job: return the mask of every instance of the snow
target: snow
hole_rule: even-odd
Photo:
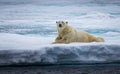
[[[54,42],[54,38],[50,37],[44,38],[46,37],[41,37],[37,36],[39,37],[31,36],[27,36],[15,34],[1,33],[0,34],[0,48],[2,49],[6,49],[10,48],[13,49],[30,49],[34,48],[32,49],[39,47],[43,45],[46,45],[52,43],[53,40]]]

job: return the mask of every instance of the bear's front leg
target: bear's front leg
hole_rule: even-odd
[[[55,40],[56,41],[51,44],[53,44],[60,43],[62,39],[62,37],[58,36],[57,37]]]
[[[61,39],[57,40],[51,44],[56,44],[61,43],[59,44],[64,43],[68,43],[65,41],[67,41],[65,37],[64,37]]]

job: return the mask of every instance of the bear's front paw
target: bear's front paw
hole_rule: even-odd
[[[63,39],[61,37],[57,37],[56,40],[58,40]]]
[[[55,42],[51,43],[54,44],[55,44]]]
[[[53,42],[52,44],[57,44],[57,42]]]

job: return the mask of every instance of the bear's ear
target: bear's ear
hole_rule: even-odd
[[[58,21],[55,22],[58,23]]]
[[[66,24],[68,24],[68,21],[66,21]]]

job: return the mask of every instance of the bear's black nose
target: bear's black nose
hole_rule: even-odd
[[[59,27],[62,27],[62,24],[59,24]]]

